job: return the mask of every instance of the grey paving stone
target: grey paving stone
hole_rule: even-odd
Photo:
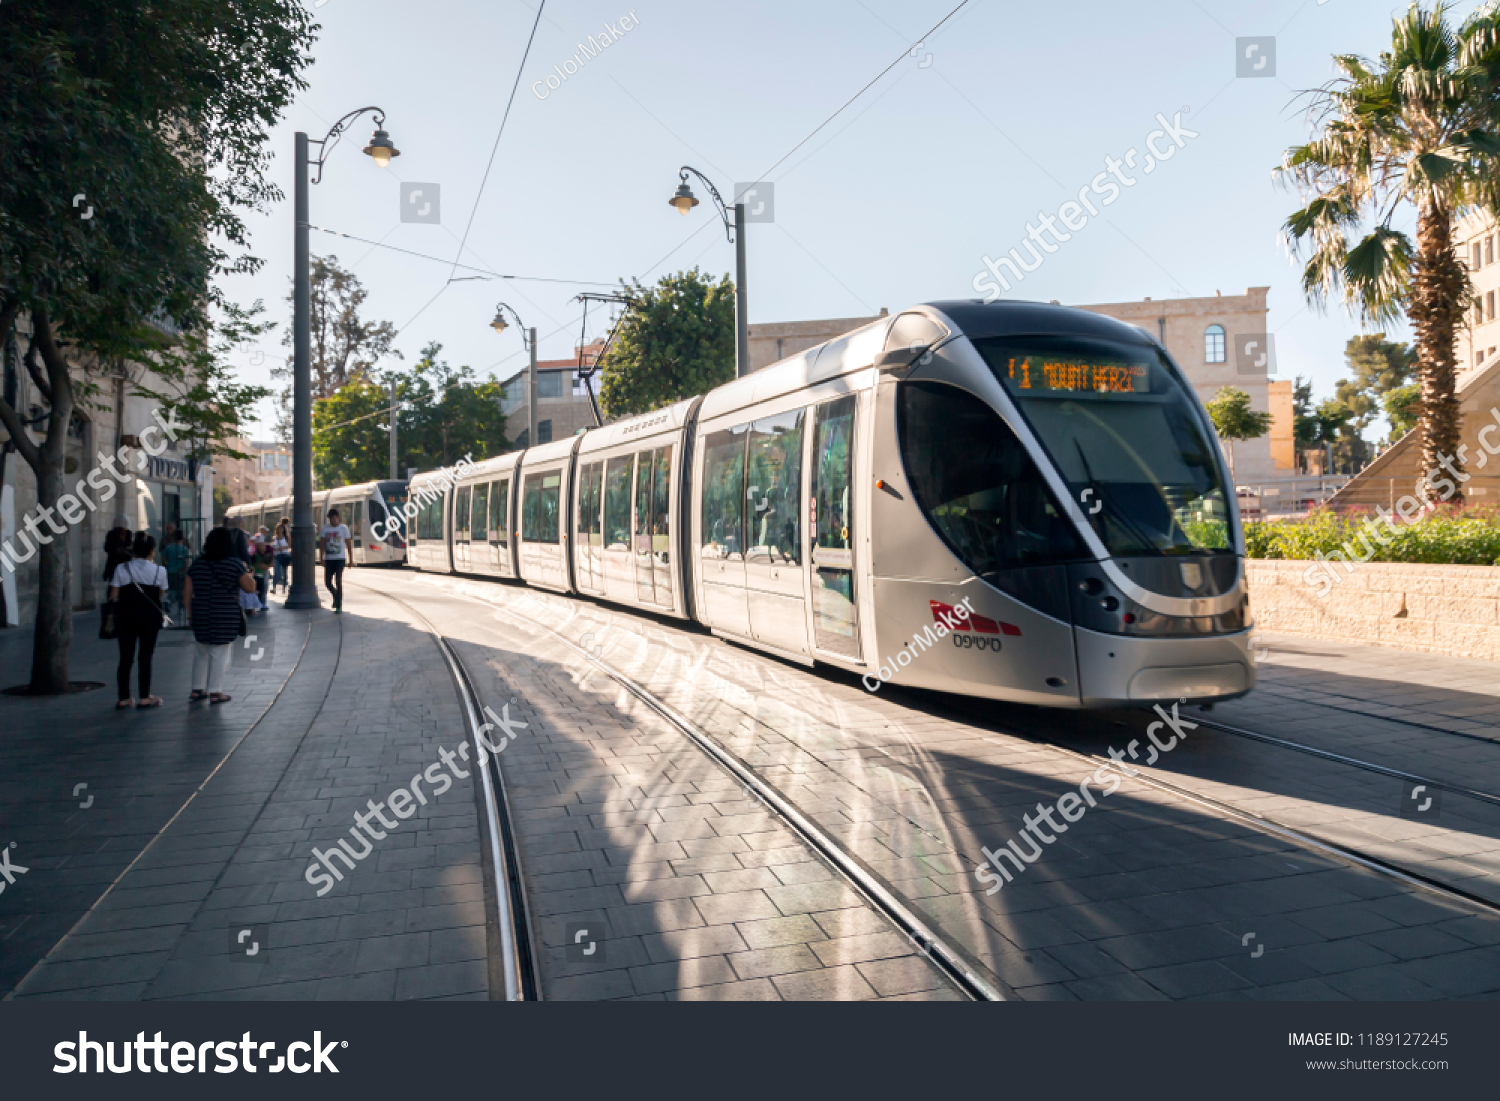
[[[464,961],[401,969],[397,976],[395,997],[399,1000],[418,999],[435,999],[467,994],[483,994],[487,987],[487,965],[482,961]]]
[[[771,979],[781,997],[788,1001],[865,1000],[878,997],[876,990],[853,965],[776,976]]]
[[[772,948],[767,948],[732,954],[728,959],[741,979],[763,978],[772,976],[817,969],[824,965],[805,945],[796,944]]]
[[[636,992],[641,994],[658,993],[698,986],[716,985],[734,981],[740,977],[723,956],[699,956],[675,961],[631,968],[629,974]]]

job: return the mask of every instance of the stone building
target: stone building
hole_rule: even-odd
[[[586,380],[579,376],[579,351],[576,347],[572,358],[538,361],[538,408],[537,444],[543,444],[572,435],[595,424],[588,387],[592,387],[595,402],[599,392],[600,379],[597,374]],[[529,364],[502,382],[502,411],[506,417],[506,435],[516,449],[529,446]],[[603,340],[596,340],[582,347],[582,362],[584,367],[592,366],[603,347]]]
[[[292,453],[290,447],[276,442],[256,441],[235,438],[228,446],[249,456],[243,460],[222,455],[215,459],[214,484],[228,489],[233,504],[238,505],[292,494]]]
[[[124,514],[131,529],[149,531],[160,543],[168,532],[182,530],[195,549],[200,546],[211,512],[212,468],[190,460],[181,445],[147,433],[158,424],[152,414],[160,404],[138,391],[139,384],[158,391],[167,387],[143,365],[129,364],[119,371],[77,353],[71,346],[65,349],[77,386],[93,383],[98,392],[77,405],[66,448],[64,482],[69,490],[101,465],[101,457],[116,460],[116,468],[134,475],[127,483],[108,478],[117,490],[111,500],[96,500],[78,524],[68,524],[65,537],[71,562],[70,603],[78,612],[96,607],[105,596],[103,540],[116,514]],[[11,446],[7,431],[0,425],[0,542],[18,550],[27,544],[15,538],[37,506],[36,481],[30,466]],[[31,423],[44,416],[46,404],[23,362],[31,340],[28,320],[23,316],[3,341],[3,393],[9,404]],[[4,605],[0,627],[30,626],[35,616],[38,554],[33,553],[13,568],[0,562],[0,589]],[[40,430],[29,435],[39,445],[45,437],[44,419]]]

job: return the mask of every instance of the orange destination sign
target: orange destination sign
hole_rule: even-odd
[[[1008,381],[1013,390],[1040,393],[1067,392],[1085,394],[1145,393],[1150,391],[1150,375],[1148,366],[1116,363],[1096,363],[1062,360],[1051,360],[1043,356],[1009,357],[1008,366]]]

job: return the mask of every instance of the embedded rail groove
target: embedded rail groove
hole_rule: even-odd
[[[478,768],[489,842],[489,857],[494,879],[504,1001],[540,1001],[542,996],[531,931],[533,927],[520,868],[519,849],[497,757],[480,749],[485,756],[484,767]],[[427,617],[406,601],[374,587],[369,589],[403,607],[427,629],[447,665],[461,699],[469,724],[469,740],[479,749],[482,704],[470,678],[450,643]]]
[[[1220,721],[1197,717],[1194,722],[1223,732],[1395,778],[1422,784],[1500,807],[1500,797],[1486,792],[1380,765],[1304,744],[1225,724]]]

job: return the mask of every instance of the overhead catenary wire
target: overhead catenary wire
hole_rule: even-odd
[[[926,32],[911,43],[911,45],[853,95],[848,99],[759,175],[758,179],[763,179],[783,163],[857,101],[872,87],[906,57],[910,55],[910,51],[923,42],[947,23],[960,11],[967,6],[970,0],[960,0],[960,2]],[[465,270],[485,271],[485,269],[474,268],[459,263],[466,245],[466,241],[475,215],[496,154],[501,136],[523,72],[525,64],[545,2],[542,0],[537,12],[537,19],[533,26],[531,36],[528,40],[526,51],[517,72],[516,78],[501,126],[491,153],[490,160],[472,211],[456,257],[450,272],[450,281],[453,272],[464,266]],[[321,427],[318,431],[327,431],[363,421],[378,416],[387,414],[390,410],[384,409],[378,411],[335,424]],[[680,243],[671,250],[642,274],[648,274],[666,260],[706,227],[700,227],[692,232]],[[557,328],[547,335],[549,337],[571,326],[571,322]],[[461,384],[455,381],[438,393],[442,393]],[[491,366],[490,370],[514,356],[504,358]],[[397,406],[398,409],[406,407],[404,403]],[[548,280],[558,282],[568,282],[561,280]],[[504,278],[524,278],[500,276]],[[590,284],[594,285],[610,285],[608,284]]]
[[[545,6],[545,0],[540,0],[531,32],[526,45],[501,122],[492,150],[457,252],[450,275],[456,271],[463,254],[470,231],[485,189],[524,70]]]
[[[543,282],[583,286],[615,286],[612,282],[575,280],[550,277],[526,276],[494,272],[485,268],[463,264],[455,264],[454,268],[481,273],[484,277],[517,281]],[[450,262],[443,258],[396,247],[343,232],[310,225],[310,229],[401,254],[445,264]],[[452,283],[463,279],[450,279]]]

